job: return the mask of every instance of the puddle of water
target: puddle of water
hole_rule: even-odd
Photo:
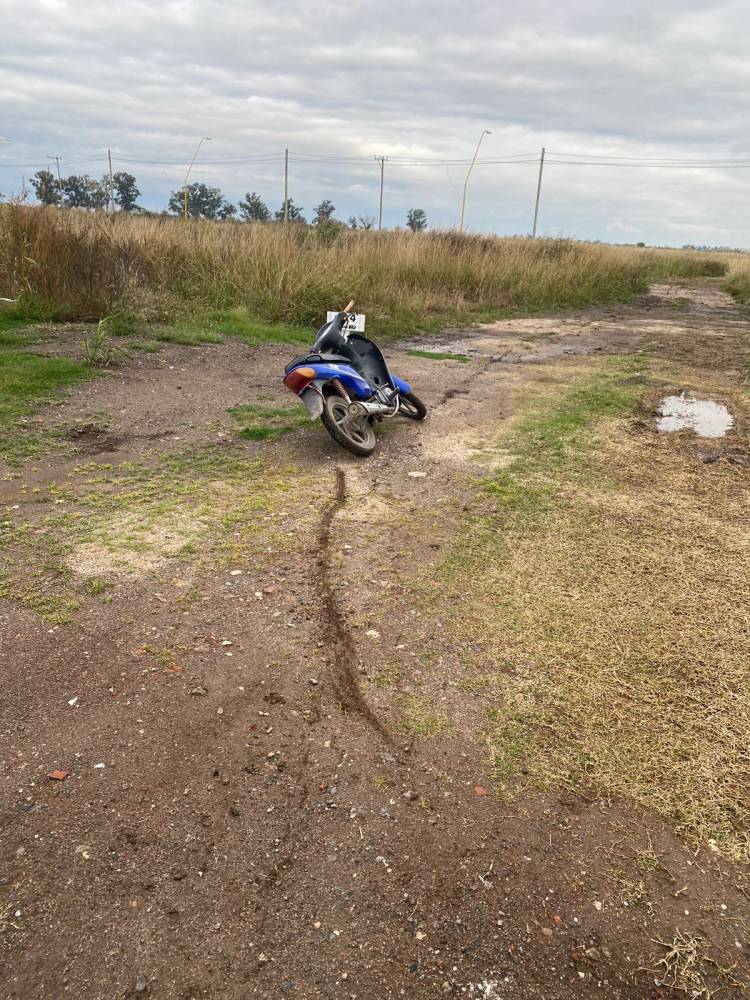
[[[656,428],[661,432],[672,432],[691,428],[699,437],[710,438],[724,437],[734,423],[734,419],[726,407],[711,400],[697,399],[683,392],[678,396],[666,396],[661,403]]]

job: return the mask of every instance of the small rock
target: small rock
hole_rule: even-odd
[[[223,715],[224,711],[223,707],[219,707],[218,709],[217,707],[217,715]]]
[[[230,571],[230,575],[235,576],[237,576],[242,575],[243,571],[238,569],[237,569]]]
[[[207,693],[207,688],[200,686],[190,690],[189,693],[191,696],[198,697],[205,696]]]
[[[148,991],[148,979],[143,975],[139,975],[136,980],[134,989],[136,993],[142,994]]]
[[[418,793],[412,790],[408,790],[403,793],[403,797],[410,801],[414,801],[418,799]]]
[[[258,960],[257,958],[259,964],[264,964],[268,962],[269,960],[265,953],[261,952],[258,956]]]
[[[592,960],[596,961],[601,958],[601,954],[599,950],[595,947],[590,947],[585,950],[586,957]]]
[[[17,848],[15,854],[16,858],[21,858],[25,855],[26,851],[26,849],[22,846]]]
[[[373,628],[366,630],[365,635],[368,637],[374,639],[380,639],[380,632]]]
[[[551,928],[547,927],[542,927],[541,932],[545,937],[549,937],[549,938],[553,937],[553,932]]]
[[[408,476],[412,478],[422,478],[426,477],[426,473],[422,471],[409,471]]]
[[[240,815],[240,810],[235,805],[231,805],[229,809],[229,813],[234,817],[239,817]]]
[[[601,901],[596,900],[593,903],[594,908],[598,911],[602,910],[603,905]]]

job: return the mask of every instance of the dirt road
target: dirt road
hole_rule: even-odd
[[[640,998],[670,995],[656,980],[733,992],[747,978],[750,937],[740,871],[708,847],[689,846],[652,813],[594,795],[525,790],[521,769],[511,797],[499,795],[483,734],[487,709],[484,694],[461,682],[463,649],[424,603],[419,574],[447,554],[475,508],[478,480],[498,463],[497,435],[523,401],[595,356],[679,343],[680,363],[724,370],[723,346],[746,329],[728,298],[710,285],[659,289],[637,304],[561,317],[517,320],[441,339],[468,361],[434,360],[391,349],[392,368],[411,380],[430,408],[429,421],[385,430],[371,460],[349,458],[315,425],[266,441],[239,440],[227,408],[245,403],[287,404],[278,379],[289,349],[228,344],[189,348],[167,346],[83,387],[41,415],[42,427],[68,428],[71,441],[0,482],[7,536],[5,597],[0,603],[3,672],[0,915],[0,996],[7,998],[329,998]]]

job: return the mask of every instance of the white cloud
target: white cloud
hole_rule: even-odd
[[[373,155],[468,158],[483,127],[491,129],[482,156],[552,150],[542,197],[541,231],[594,238],[628,232],[632,240],[688,242],[748,243],[740,207],[748,201],[748,171],[565,166],[554,162],[554,151],[625,156],[750,157],[747,123],[750,64],[747,55],[750,9],[744,0],[714,3],[704,0],[636,0],[617,6],[593,0],[529,0],[524,4],[470,0],[444,7],[421,0],[353,0],[348,4],[230,0],[108,4],[67,0],[0,0],[3,58],[0,67],[0,132],[14,141],[1,149],[0,162],[43,164],[49,153],[61,153],[65,172],[104,173],[107,146],[113,149],[116,165],[135,172],[148,207],[161,207],[180,181],[199,136],[215,137],[196,165],[193,178],[220,185],[231,199],[255,188],[276,208],[283,196],[282,152],[292,148],[291,195],[309,211],[322,197],[332,197],[341,217],[377,209],[378,171]],[[467,224],[476,229],[523,233],[530,228],[536,165],[477,166],[470,189]],[[407,208],[421,205],[435,225],[457,222],[464,167],[410,167],[386,164],[386,223],[402,225]],[[0,167],[0,191],[18,187],[23,168]],[[258,155],[275,155],[277,161],[253,166],[214,162]],[[316,163],[294,156],[367,157],[365,163]],[[180,164],[125,162],[162,159]]]

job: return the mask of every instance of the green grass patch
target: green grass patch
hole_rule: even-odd
[[[468,356],[450,352],[445,352],[416,349],[410,349],[407,353],[412,356],[420,357],[435,360],[451,360],[465,363],[469,361]]]
[[[308,345],[314,338],[314,331],[310,328],[281,323],[269,323],[252,316],[242,308],[216,310],[177,320],[173,324],[148,328],[149,336],[158,341],[190,345],[205,343],[222,343],[228,338],[237,339],[250,346],[256,346],[267,343],[287,343]]]
[[[740,306],[750,307],[750,267],[746,270],[736,270],[729,275],[722,285],[723,289],[731,294]]]
[[[25,424],[37,407],[54,399],[58,391],[93,376],[91,369],[84,364],[70,359],[38,355],[22,350],[7,349],[0,351],[0,454],[10,464],[18,464],[39,452],[45,438],[49,437]]]
[[[232,408],[228,411],[241,427],[237,436],[256,441],[273,439],[300,428],[310,422],[305,406],[298,404],[289,407],[254,404],[243,404]]]
[[[509,462],[486,481],[485,488],[496,500],[502,509],[528,515],[546,510],[555,493],[555,476],[567,467],[570,476],[586,475],[585,442],[593,426],[602,420],[629,413],[643,391],[646,380],[643,370],[644,360],[641,356],[610,359],[596,372],[562,389],[560,393],[540,402],[520,420],[513,435],[503,444],[509,455]]]
[[[433,707],[424,697],[416,695],[410,695],[404,698],[401,708],[401,728],[413,737],[420,738],[433,738],[443,734],[451,728],[446,715]]]

